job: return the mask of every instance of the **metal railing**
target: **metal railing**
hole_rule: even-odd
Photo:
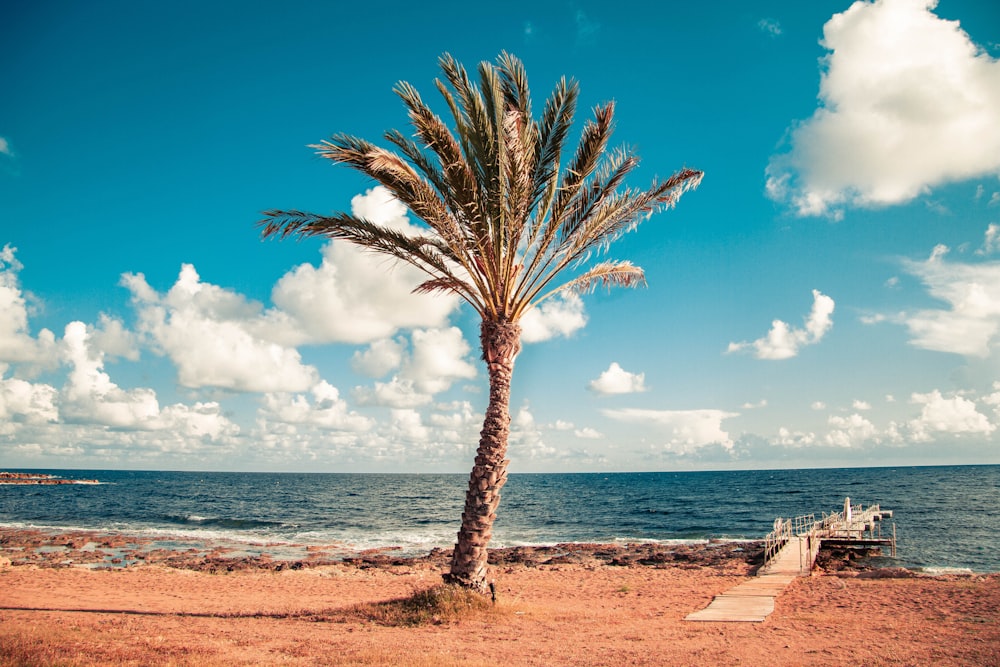
[[[883,517],[891,517],[893,513],[889,510],[883,511],[877,503],[866,508],[861,504],[850,504],[850,499],[845,499],[844,511],[829,513],[824,512],[820,520],[816,519],[814,514],[801,515],[792,519],[777,518],[774,523],[774,529],[765,537],[764,561],[762,569],[768,566],[793,536],[806,537],[805,548],[808,553],[807,558],[800,553],[800,567],[805,567],[806,560],[810,568],[817,554],[821,539],[834,538],[862,539],[866,530],[874,537],[876,532],[881,536],[880,524]],[[895,524],[892,525],[891,554],[895,558],[896,545]]]
[[[777,518],[774,523],[774,529],[765,536],[764,567],[768,565],[793,536],[803,536],[812,534],[816,530],[817,522],[813,513],[788,519]]]

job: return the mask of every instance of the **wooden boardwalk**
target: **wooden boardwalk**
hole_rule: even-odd
[[[844,511],[824,516],[818,521],[811,515],[788,520],[777,518],[773,531],[765,538],[765,563],[754,577],[719,595],[704,609],[690,614],[684,619],[690,621],[738,622],[762,622],[774,609],[775,599],[795,578],[810,574],[821,545],[825,543],[846,546],[891,546],[891,554],[895,557],[895,531],[893,526],[893,538],[881,538],[880,523],[884,517],[892,517],[892,512],[875,505],[865,509],[861,505],[851,506],[849,497],[845,502]]]

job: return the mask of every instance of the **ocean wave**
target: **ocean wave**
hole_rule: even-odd
[[[926,567],[915,568],[916,570],[926,574],[935,575],[962,574],[973,574],[974,572],[971,568],[959,567],[944,567],[924,566]]]
[[[204,527],[240,530],[268,528],[289,529],[296,528],[296,524],[288,524],[283,522],[257,519],[231,518],[225,517],[207,517],[195,514],[181,515],[163,515],[162,519],[172,524],[189,525]]]

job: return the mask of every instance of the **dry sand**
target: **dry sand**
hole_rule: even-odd
[[[498,601],[494,611],[412,627],[386,626],[350,611],[356,605],[403,597],[438,584],[447,558],[440,552],[415,560],[374,553],[349,562],[307,561],[279,564],[264,558],[224,559],[220,553],[191,553],[187,559],[103,570],[67,564],[67,551],[57,550],[35,557],[29,532],[0,530],[0,664],[137,665],[398,665],[1000,665],[1000,575],[901,576],[905,572],[849,570],[797,579],[777,600],[775,611],[763,623],[700,623],[683,621],[686,614],[705,607],[715,595],[745,580],[755,567],[751,545],[661,546],[582,546],[498,551],[494,556]],[[75,545],[84,547],[98,536],[78,536]]]

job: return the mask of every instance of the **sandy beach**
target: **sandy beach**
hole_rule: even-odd
[[[434,618],[420,626],[391,625],[370,613],[378,604],[434,587],[446,565],[446,554],[440,550],[422,558],[401,558],[388,551],[358,555],[345,561],[327,559],[315,548],[310,558],[294,561],[230,554],[220,549],[153,555],[140,565],[95,567],[94,554],[129,542],[120,536],[87,534],[53,535],[6,529],[0,532],[0,665],[261,665],[671,665],[676,664],[759,665],[1000,665],[1000,575],[915,576],[904,571],[843,569],[798,579],[777,599],[775,611],[762,623],[694,623],[682,619],[752,574],[755,544],[727,543],[700,545],[576,545],[498,550],[492,554],[498,599],[495,605],[454,618]]]

